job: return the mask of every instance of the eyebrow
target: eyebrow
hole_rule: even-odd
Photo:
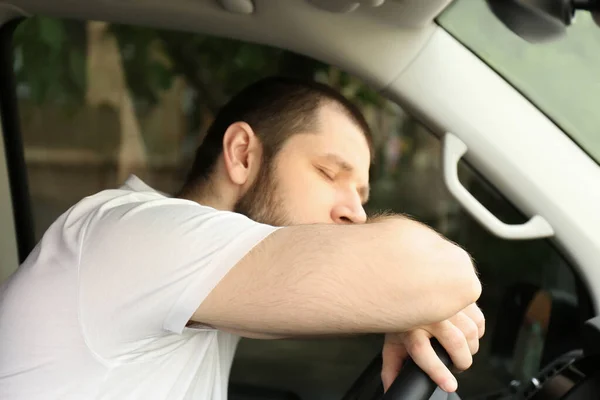
[[[354,172],[354,167],[349,163],[342,157],[336,154],[332,153],[328,153],[323,157],[327,160],[333,162],[339,166],[343,171],[350,173]],[[359,196],[360,196],[363,203],[366,203],[369,198],[370,188],[369,184],[364,186],[359,186],[358,189]]]

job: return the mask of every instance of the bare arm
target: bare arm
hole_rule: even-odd
[[[475,301],[480,295],[481,287],[469,257],[465,252],[422,224],[402,217],[391,217],[378,222],[361,225],[308,225],[283,228],[274,233],[258,245],[237,264],[209,295],[193,315],[192,320],[252,337],[354,333],[400,332],[447,319]]]

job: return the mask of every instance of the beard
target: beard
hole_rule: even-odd
[[[239,199],[234,208],[235,212],[242,214],[257,222],[275,226],[285,226],[290,225],[290,218],[284,207],[284,203],[278,189],[278,184],[275,175],[275,163],[270,160],[264,160],[261,166],[255,182],[245,194]]]

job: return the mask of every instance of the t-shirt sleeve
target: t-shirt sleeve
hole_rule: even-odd
[[[160,199],[148,202],[127,204],[99,211],[90,221],[82,240],[79,268],[79,291],[80,321],[88,344],[103,357],[118,357],[130,353],[169,332],[181,333],[197,308],[219,282],[248,252],[277,228],[255,222],[240,214],[216,210],[183,200],[171,199]]]

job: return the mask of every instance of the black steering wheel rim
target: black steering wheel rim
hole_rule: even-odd
[[[388,391],[384,394],[381,379],[382,357],[379,353],[357,379],[343,397],[342,400],[425,400],[429,399],[438,386],[410,359],[406,361],[400,373],[391,386]],[[444,364],[449,367],[451,366],[451,361],[448,354],[436,340],[432,340],[432,346]]]

